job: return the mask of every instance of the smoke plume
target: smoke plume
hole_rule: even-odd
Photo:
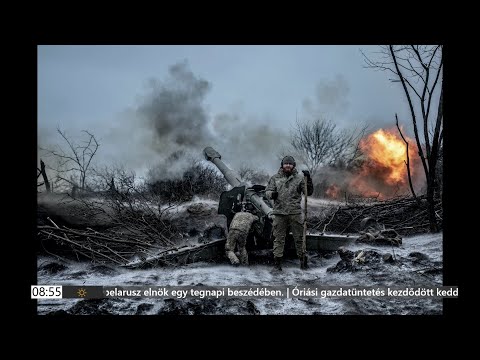
[[[237,110],[230,113],[222,113],[211,116],[207,113],[205,101],[212,86],[208,81],[197,76],[189,69],[187,61],[170,66],[168,77],[164,80],[153,79],[149,81],[147,93],[139,98],[139,103],[135,108],[126,110],[119,118],[122,125],[113,130],[107,138],[109,142],[123,145],[110,154],[112,157],[121,155],[127,166],[146,169],[151,180],[156,180],[181,177],[185,171],[196,161],[203,160],[202,150],[209,145],[222,154],[222,160],[236,171],[242,164],[272,174],[278,167],[278,156],[281,146],[288,143],[287,131],[273,128],[260,118],[249,117]]]
[[[348,97],[350,90],[348,83],[344,76],[338,73],[333,80],[323,80],[318,82],[315,91],[315,97],[312,99],[308,98],[303,101],[303,109],[308,117],[315,118],[321,115],[333,118],[337,120],[347,112],[349,105]]]
[[[156,80],[150,80],[151,90],[137,110],[139,118],[155,131],[154,142],[154,148],[162,152],[166,147],[170,150],[174,148],[188,149],[201,146],[212,137],[207,129],[208,119],[203,104],[204,99],[211,87],[210,83],[204,79],[198,78],[187,68],[187,63],[183,62],[170,67],[169,72],[170,77],[163,83]]]

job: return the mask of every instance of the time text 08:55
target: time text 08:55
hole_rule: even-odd
[[[43,299],[62,298],[62,286],[54,285],[32,285],[31,288],[31,298],[34,299]]]

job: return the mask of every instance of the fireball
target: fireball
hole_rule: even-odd
[[[360,147],[364,154],[366,159],[358,175],[351,180],[350,187],[354,190],[366,196],[379,196],[380,200],[408,191],[408,176],[406,164],[407,157],[406,152],[406,145],[396,129],[388,130],[380,129],[361,140]],[[410,172],[412,177],[416,174],[419,162],[418,151],[415,141],[407,137],[405,137],[409,144]]]

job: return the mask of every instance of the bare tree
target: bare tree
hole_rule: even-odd
[[[50,183],[48,177],[46,173],[45,167],[45,163],[40,158],[40,163],[41,167],[39,170],[37,167],[38,172],[37,176],[37,180],[39,176],[42,175],[44,181],[41,183],[36,185],[39,186],[45,185],[45,186],[47,193],[50,193],[51,191]]]
[[[75,143],[71,138],[67,137],[66,133],[57,128],[57,131],[65,142],[67,146],[64,148],[58,145],[51,149],[39,148],[45,152],[47,156],[56,158],[58,164],[57,168],[51,170],[56,171],[56,183],[63,181],[69,183],[75,188],[81,189],[82,191],[86,189],[86,185],[87,176],[89,173],[92,160],[100,145],[93,134],[83,129],[84,138],[80,140],[80,143]]]
[[[242,180],[248,182],[253,185],[255,184],[262,185],[266,185],[267,184],[270,177],[269,174],[265,173],[265,172],[255,168],[253,168],[244,163],[243,162],[239,168],[238,173]]]
[[[380,47],[380,60],[372,60],[362,53],[365,59],[367,67],[388,72],[394,74],[393,82],[400,82],[408,102],[416,142],[426,178],[427,184],[427,197],[430,228],[432,232],[438,231],[434,205],[435,197],[439,191],[437,181],[437,166],[443,139],[443,45],[405,45],[397,46],[389,45]],[[420,129],[423,133],[422,139],[417,124],[417,119],[421,119],[423,125]]]
[[[333,122],[322,119],[318,119],[312,122],[301,122],[297,120],[294,128],[291,132],[291,145],[295,151],[302,157],[308,169],[313,177],[320,166],[331,166],[341,162],[347,166],[361,155],[359,146],[359,142],[367,128],[366,124],[362,129],[344,130],[340,130]]]
[[[228,184],[223,176],[214,165],[210,165],[207,161],[193,158],[187,159],[185,168],[173,176],[165,176],[165,168],[170,163],[156,165],[148,170],[145,183],[149,191],[160,196],[162,200],[172,202],[191,201],[195,195],[213,196],[217,197],[222,192],[226,190]]]
[[[94,189],[100,191],[106,191],[111,193],[120,192],[128,192],[133,187],[137,180],[135,172],[127,170],[124,165],[118,165],[106,166],[100,167],[92,167],[92,175],[90,181]]]

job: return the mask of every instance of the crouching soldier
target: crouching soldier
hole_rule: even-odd
[[[232,265],[237,266],[240,264],[244,265],[248,265],[248,254],[246,248],[247,237],[252,229],[252,224],[259,219],[258,217],[248,212],[237,212],[231,222],[225,247],[226,254]],[[237,246],[240,259],[235,255],[235,246]]]

